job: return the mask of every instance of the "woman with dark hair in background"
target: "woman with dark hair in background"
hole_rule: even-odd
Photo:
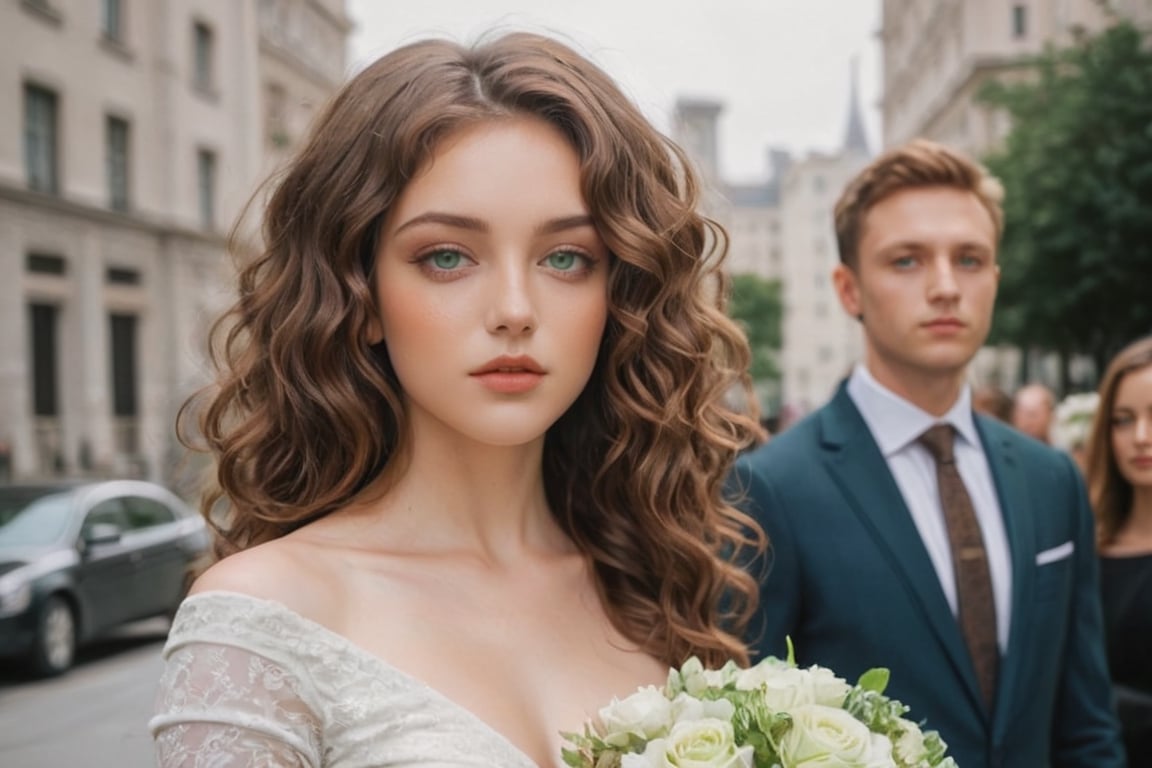
[[[1088,445],[1086,464],[1090,497],[1098,520],[1102,597],[1109,663],[1116,690],[1130,766],[1152,766],[1152,638],[1152,336],[1129,345],[1112,359],[1099,388],[1099,400]]]
[[[338,94],[277,186],[264,216],[262,253],[240,272],[238,302],[217,328],[219,380],[188,407],[216,460],[217,486],[202,505],[217,530],[220,560],[198,580],[173,623],[153,728],[161,766],[559,765],[562,731],[576,731],[607,700],[665,680],[668,667],[695,655],[711,666],[747,659],[740,633],[755,603],[756,582],[723,554],[760,541],[751,521],[721,500],[721,484],[735,455],[759,434],[755,414],[739,415],[723,404],[733,382],[749,391],[747,343],[722,311],[724,232],[697,212],[698,185],[681,151],[657,133],[603,71],[561,43],[531,34],[511,34],[473,47],[428,40],[393,51],[360,73]]]

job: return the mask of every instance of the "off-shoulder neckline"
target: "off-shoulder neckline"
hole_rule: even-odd
[[[506,736],[474,712],[416,676],[399,668],[332,629],[303,615],[277,600],[228,590],[213,589],[193,594],[187,597],[184,602],[190,604],[215,599],[248,601],[260,605],[273,612],[288,617],[310,633],[321,636],[348,653],[379,667],[414,688],[420,689],[427,695],[459,713],[501,743],[529,767],[542,768]]]

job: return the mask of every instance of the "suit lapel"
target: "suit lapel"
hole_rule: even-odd
[[[1008,648],[1001,665],[998,687],[995,731],[1000,734],[1010,721],[1010,715],[1015,704],[1015,697],[1020,688],[1019,679],[1024,662],[1024,649],[1032,647],[1031,634],[1034,630],[1031,614],[1036,571],[1032,556],[1036,534],[1027,479],[1009,435],[977,418],[977,423],[995,485],[1011,553],[1012,569],[1012,606]]]
[[[847,504],[858,516],[920,607],[957,675],[961,679],[974,706],[981,712],[985,711],[970,656],[923,542],[885,460],[861,415],[843,386],[822,413],[821,436],[827,466]]]

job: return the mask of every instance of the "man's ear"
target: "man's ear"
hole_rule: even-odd
[[[832,274],[833,284],[841,305],[847,313],[863,322],[863,312],[859,295],[858,278],[854,271],[841,262],[835,268]]]

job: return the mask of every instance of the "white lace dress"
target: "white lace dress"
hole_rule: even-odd
[[[279,768],[283,766],[350,768],[379,768],[384,766],[536,768],[535,763],[474,714],[335,633],[275,602],[230,592],[205,592],[187,598],[176,615],[164,652],[166,664],[157,697],[156,712],[149,725],[156,742],[158,764],[164,768]]]

